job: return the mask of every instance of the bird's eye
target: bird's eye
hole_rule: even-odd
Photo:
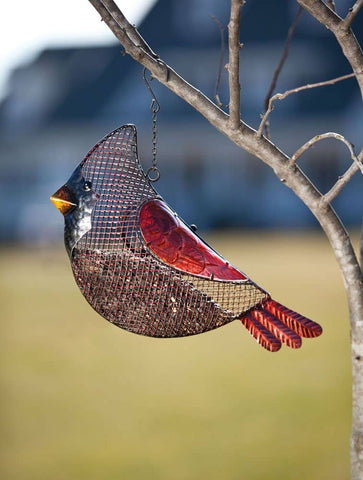
[[[84,185],[83,186],[83,190],[88,191],[90,191],[92,187],[92,183],[89,181],[85,181]]]

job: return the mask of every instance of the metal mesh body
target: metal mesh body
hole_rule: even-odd
[[[140,210],[147,201],[161,198],[152,187],[142,170],[137,157],[136,129],[131,124],[120,128],[107,136],[92,149],[81,164],[82,174],[86,180],[92,182],[92,188],[99,196],[91,217],[92,228],[79,240],[72,252],[72,267],[76,281],[84,296],[95,310],[109,321],[131,332],[158,337],[177,337],[201,333],[218,327],[230,322],[267,298],[268,294],[243,274],[244,280],[217,280],[187,273],[166,263],[156,256],[145,242],[140,229]]]

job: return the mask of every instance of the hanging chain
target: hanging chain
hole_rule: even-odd
[[[143,77],[146,85],[152,96],[152,101],[150,106],[150,110],[152,114],[152,166],[147,170],[146,175],[150,182],[155,182],[159,180],[160,176],[160,172],[157,166],[157,115],[160,109],[160,106],[157,100],[148,80],[146,76],[146,68],[144,68],[143,73]]]

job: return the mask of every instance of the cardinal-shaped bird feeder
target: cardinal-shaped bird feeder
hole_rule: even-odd
[[[301,347],[301,337],[318,337],[323,329],[316,323],[274,301],[268,293],[204,242],[173,210],[154,189],[138,160],[136,127],[132,125],[125,125],[110,133],[93,147],[65,184],[50,199],[65,217],[65,244],[71,263],[75,279],[81,291],[91,306],[108,321],[130,332],[153,337],[181,337],[205,332],[239,319],[261,346],[270,351],[278,351],[282,343],[292,348]]]

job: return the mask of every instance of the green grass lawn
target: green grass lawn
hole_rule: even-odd
[[[319,235],[287,234],[279,236],[262,232],[258,234],[225,233],[209,237],[208,241],[252,278],[272,293],[277,300],[321,323],[325,333],[318,339],[305,341],[298,352],[285,348],[274,354],[264,351],[238,322],[199,336],[170,340],[150,339],[128,333],[108,323],[92,311],[75,284],[65,251],[35,250],[3,248],[0,252],[2,427],[1,480],[111,480],[115,479],[150,480],[268,480],[273,479],[296,480],[349,479],[350,391],[349,323],[342,281],[331,250],[325,238]]]

